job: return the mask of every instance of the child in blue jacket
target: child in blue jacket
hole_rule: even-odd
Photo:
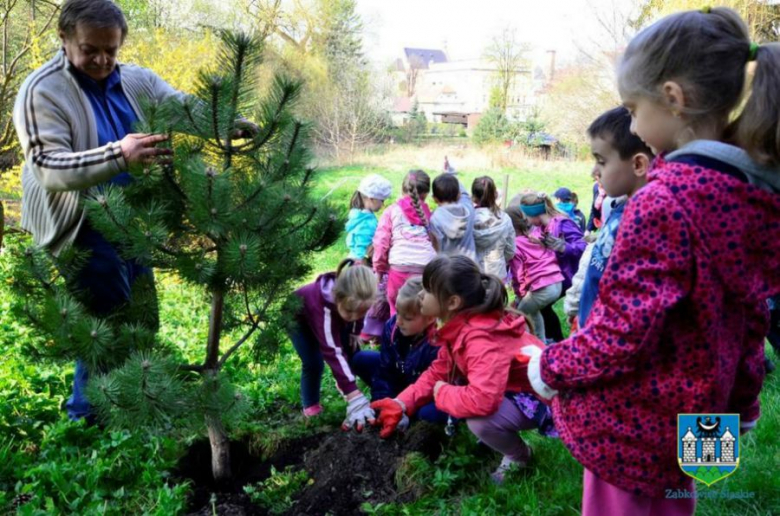
[[[386,325],[381,339],[380,364],[372,383],[372,399],[394,398],[407,387],[415,382],[436,358],[440,349],[430,343],[430,337],[435,330],[435,318],[424,316],[420,313],[419,294],[423,289],[421,276],[410,277],[400,290],[396,303],[397,314],[390,319]],[[416,416],[421,420],[443,424],[447,423],[448,415],[437,409],[433,401],[416,412]]]
[[[346,242],[349,250],[349,258],[356,260],[364,260],[368,254],[368,249],[371,244],[378,225],[376,214],[382,207],[385,201],[392,194],[392,185],[388,180],[376,174],[372,174],[363,179],[351,199],[349,216],[346,224],[347,238]]]

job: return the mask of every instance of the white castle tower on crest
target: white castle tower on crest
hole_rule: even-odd
[[[683,463],[692,463],[696,462],[697,440],[696,436],[692,433],[691,427],[688,427],[687,432],[682,439],[683,443]]]
[[[725,431],[721,438],[721,456],[720,458],[721,462],[729,463],[734,462],[734,444],[736,440],[730,431],[728,426]]]
[[[690,426],[687,431],[680,440],[682,444],[682,454],[681,465],[685,466],[704,465],[736,465],[735,452],[735,445],[736,439],[727,426],[721,437],[697,437],[693,432]]]

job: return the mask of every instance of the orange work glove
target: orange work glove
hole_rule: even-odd
[[[371,408],[379,413],[374,424],[381,425],[380,438],[387,438],[392,435],[405,415],[405,406],[398,399],[385,398],[380,400],[376,401],[371,404]]]

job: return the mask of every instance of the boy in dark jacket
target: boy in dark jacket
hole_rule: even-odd
[[[437,357],[440,348],[431,345],[430,338],[434,331],[435,319],[420,314],[419,295],[422,290],[422,281],[420,276],[415,276],[408,279],[400,290],[396,302],[397,314],[390,319],[386,325],[382,336],[380,352],[380,364],[372,382],[372,399],[394,398],[407,387],[415,382]],[[447,422],[448,415],[436,409],[435,402],[431,402],[415,414],[421,420],[443,424]]]

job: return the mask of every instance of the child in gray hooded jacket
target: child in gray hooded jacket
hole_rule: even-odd
[[[454,175],[445,173],[437,176],[433,183],[433,197],[438,207],[433,213],[431,220],[431,231],[437,240],[439,253],[451,255],[462,254],[476,261],[476,251],[474,235],[475,211],[470,194]]]
[[[515,242],[516,235],[511,219],[500,207],[498,203],[498,193],[494,181],[488,176],[475,178],[471,186],[472,200],[476,208],[474,232],[477,258],[477,262],[482,270],[486,273],[494,275],[503,280],[507,278],[508,272],[508,265],[514,256],[516,247]]]

